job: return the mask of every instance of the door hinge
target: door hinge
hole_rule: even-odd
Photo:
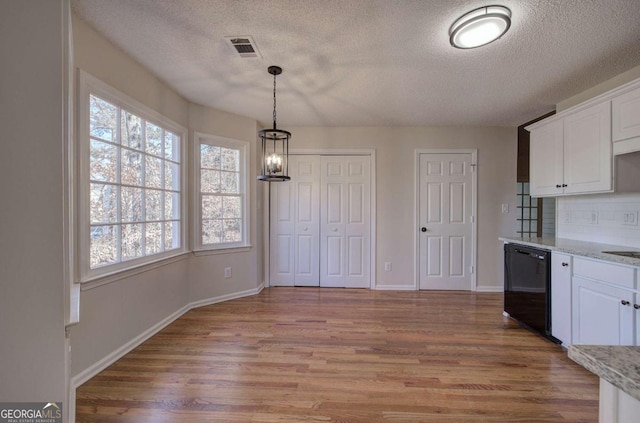
[[[473,163],[471,165],[470,163],[471,172],[475,172],[477,164]]]
[[[470,266],[469,270],[471,275],[472,274],[474,273],[474,266]]]
[[[475,216],[470,216],[470,219],[471,223],[475,223]]]

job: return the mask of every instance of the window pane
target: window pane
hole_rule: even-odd
[[[164,144],[165,152],[165,158],[175,161],[180,161],[180,154],[179,156],[180,149],[180,137],[170,132],[166,131],[165,134]]]
[[[90,268],[93,268],[117,262],[117,244],[116,227],[108,225],[103,226],[92,226],[90,229]]]
[[[220,169],[221,165],[220,151],[220,147],[203,144],[201,146],[201,158],[200,160],[202,168]]]
[[[164,196],[164,220],[176,220],[180,218],[180,193],[165,193]]]
[[[164,189],[171,190],[176,190],[176,191],[180,189],[180,173],[179,169],[180,169],[179,165],[172,163],[168,161],[164,161],[164,170],[165,174]]]
[[[142,202],[143,190],[139,188],[121,187],[121,214],[122,212],[121,221],[124,222],[138,222],[143,221],[142,208]]]
[[[224,242],[238,242],[242,240],[241,233],[241,227],[239,219],[231,219],[227,220],[224,220]]]
[[[241,202],[239,197],[224,197],[223,200],[224,207],[223,210],[224,215],[222,216],[226,219],[234,218],[237,219],[241,218]]]
[[[142,154],[140,153],[124,149],[121,150],[121,183],[129,185],[142,186]]]
[[[90,221],[92,224],[99,223],[116,223],[117,219],[117,186],[92,183],[90,185]]]
[[[224,193],[239,193],[239,173],[233,172],[221,172],[221,191]]]
[[[122,225],[121,230],[121,238],[122,260],[127,260],[136,258],[142,256],[142,224],[130,224],[128,225]]]
[[[235,171],[239,171],[239,157],[240,159],[239,150],[233,149],[221,148],[221,153],[222,169],[225,170]]]
[[[117,142],[116,136],[117,130],[117,107],[101,99],[91,95],[89,107],[90,123],[89,122],[91,136],[100,138],[108,141]]]
[[[180,237],[179,226],[179,222],[175,221],[167,222],[164,224],[165,228],[165,250],[171,250],[169,249],[179,248]]]
[[[145,203],[146,221],[155,221],[162,220],[162,202],[163,192],[156,190],[146,190]]]
[[[117,147],[103,142],[92,139],[90,145],[90,179],[98,181],[117,182]]]
[[[162,128],[148,122],[146,124],[146,142],[145,151],[150,154],[161,156],[162,154]]]
[[[215,220],[202,220],[202,244],[215,244],[223,242],[223,225],[222,220],[217,219]]]
[[[201,192],[206,193],[213,193],[220,192],[221,189],[220,184],[220,171],[214,170],[210,170],[203,169],[201,172]]]
[[[142,149],[142,119],[124,110],[121,112],[121,144],[138,150]]]
[[[145,155],[145,186],[153,188],[162,188],[161,182],[162,162],[161,159]]]
[[[145,251],[147,255],[158,253],[163,250],[162,239],[162,229],[163,223],[146,223],[145,240]]]
[[[210,219],[221,218],[223,217],[222,200],[221,196],[209,195],[202,195],[202,219]]]

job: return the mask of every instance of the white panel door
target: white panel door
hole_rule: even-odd
[[[472,240],[472,157],[471,153],[435,154],[420,154],[419,167],[419,211],[420,229],[419,253],[420,289],[455,290],[471,290]]]
[[[319,286],[319,254],[320,240],[319,236],[320,224],[319,214],[320,210],[320,156],[297,156],[293,155],[288,158],[291,181],[285,182],[271,183],[271,213],[270,256],[270,285],[275,286]]]
[[[321,160],[321,176],[320,285],[328,287],[366,288],[370,286],[370,156],[323,156]]]

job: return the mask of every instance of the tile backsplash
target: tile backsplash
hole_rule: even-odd
[[[557,198],[557,218],[556,237],[626,246],[633,248],[640,248],[640,224],[638,220],[640,216],[640,194],[610,194],[561,197]]]

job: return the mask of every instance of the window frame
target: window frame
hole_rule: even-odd
[[[251,248],[250,231],[250,185],[249,181],[250,171],[249,167],[250,159],[250,144],[246,141],[223,137],[194,131],[193,141],[194,185],[194,194],[193,209],[194,221],[192,238],[193,242],[193,249],[195,253],[207,252],[212,254],[245,251]],[[204,244],[202,240],[202,229],[203,221],[202,217],[201,164],[201,144],[234,149],[240,151],[239,187],[241,200],[241,234],[242,238],[241,242],[209,244]]]
[[[186,149],[187,129],[84,71],[79,68],[78,75],[77,120],[76,161],[78,165],[76,174],[77,186],[77,216],[76,220],[77,236],[77,247],[76,251],[78,280],[81,284],[129,271],[138,271],[142,267],[187,253],[187,226],[188,222],[187,199],[187,177],[188,155]],[[173,249],[101,266],[92,269],[90,263],[90,235],[91,231],[90,208],[90,115],[89,106],[92,94],[151,123],[180,137],[179,150],[180,182],[179,187],[179,238],[180,247]],[[146,157],[146,152],[141,153]]]

